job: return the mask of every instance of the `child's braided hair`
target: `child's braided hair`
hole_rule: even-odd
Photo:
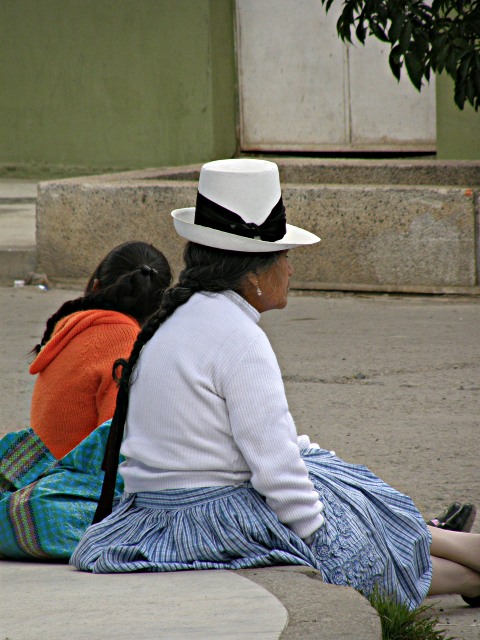
[[[172,276],[169,264],[163,253],[152,245],[141,241],[130,241],[117,246],[104,257],[90,277],[82,296],[65,302],[47,321],[45,331],[40,343],[31,351],[36,355],[51,337],[55,326],[61,319],[75,312],[96,309],[100,309],[117,311],[133,317],[143,326],[149,316],[157,310],[161,302],[163,293],[171,284]]]

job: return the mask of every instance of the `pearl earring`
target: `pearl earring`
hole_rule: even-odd
[[[259,286],[258,285],[257,283],[257,294],[258,296],[262,296],[262,292]]]

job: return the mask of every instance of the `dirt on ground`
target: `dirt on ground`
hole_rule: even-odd
[[[260,320],[277,354],[284,378],[290,407],[299,433],[307,433],[311,439],[349,461],[364,464],[391,485],[412,497],[425,519],[436,516],[452,501],[480,503],[480,301],[479,297],[370,295],[333,293],[313,294],[292,292],[286,310],[268,312]],[[30,400],[34,379],[28,372],[29,352],[42,336],[46,318],[66,300],[82,292],[58,288],[45,291],[37,287],[13,288],[0,288],[0,310],[2,373],[0,377],[0,434],[28,427]],[[480,639],[480,610],[468,608],[458,595],[427,598],[450,637],[476,640]],[[480,514],[473,530],[480,534]]]

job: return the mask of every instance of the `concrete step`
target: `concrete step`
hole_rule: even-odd
[[[390,292],[479,294],[479,253],[478,230],[480,212],[480,162],[440,162],[432,159],[386,160],[331,160],[304,158],[278,158],[288,219],[292,224],[307,228],[323,238],[320,244],[293,252],[292,261],[295,272],[291,287],[315,290],[378,291]],[[182,241],[175,233],[170,216],[172,209],[194,205],[200,165],[153,169],[48,182],[40,186],[37,211],[38,221],[37,245],[39,268],[54,280],[67,281],[86,278],[107,248],[130,238],[151,241],[163,250],[177,274],[181,267]]]
[[[381,640],[381,624],[378,615],[365,598],[351,588],[324,584],[315,570],[298,566],[237,570],[216,570],[94,575],[79,572],[64,564],[1,561],[0,576],[8,586],[2,599],[3,614],[0,623],[1,637],[35,640],[39,638],[81,640],[92,638],[99,640],[128,640],[132,638],[182,640],[247,640],[253,638],[257,640],[319,640],[342,640],[346,638],[362,640]],[[28,593],[19,616],[18,602]]]
[[[33,181],[21,180],[0,180],[0,284],[4,286],[13,285],[14,281],[24,279],[29,272],[35,271],[36,265],[36,211],[37,183]]]

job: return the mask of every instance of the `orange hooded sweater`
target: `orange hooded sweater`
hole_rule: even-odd
[[[117,386],[112,377],[113,364],[117,358],[128,358],[140,328],[136,320],[129,316],[115,311],[99,310],[90,310],[73,313],[58,322],[50,339],[37,356],[30,367],[30,374],[39,374],[34,386],[31,408],[31,426],[56,458],[61,458],[78,444],[98,426],[113,416],[116,400]]]

